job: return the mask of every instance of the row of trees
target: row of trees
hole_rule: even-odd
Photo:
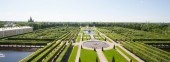
[[[14,26],[29,26],[34,27],[34,31],[35,30],[46,28],[58,26],[80,26],[80,23],[72,22],[21,22],[7,21],[0,21],[0,29],[2,26],[3,28],[5,24],[12,23],[16,25]]]
[[[92,27],[93,26],[99,26],[97,27],[103,26],[107,26],[105,27],[110,26],[117,26],[122,27],[129,28],[133,29],[146,31],[159,33],[163,34],[167,33],[168,30],[170,30],[170,23],[119,23],[105,22],[12,22],[17,25],[15,26],[30,26],[34,27],[34,30],[46,28],[50,27],[59,26],[84,26],[88,25]],[[6,23],[1,21],[0,21],[0,27],[4,27],[2,26]]]
[[[0,21],[0,28],[4,26],[4,22],[2,21]]]
[[[95,23],[94,22],[95,26],[100,26],[98,27],[103,26],[109,27],[107,26],[111,27],[112,26],[117,26],[127,28],[133,29],[146,31],[149,32],[153,32],[163,34],[167,34],[168,32],[168,30],[170,30],[169,26],[170,28],[170,23]]]

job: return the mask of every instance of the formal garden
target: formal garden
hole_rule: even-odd
[[[32,32],[16,35],[1,38],[0,43],[0,48],[37,48],[30,54],[26,56],[19,60],[19,62],[166,62],[170,61],[170,51],[168,50],[170,47],[170,38],[168,34],[169,34],[168,28],[163,29],[168,31],[161,31],[163,33],[153,31],[142,30],[135,28],[125,27],[122,25],[118,23],[117,24],[105,25],[101,23],[100,24],[96,24],[96,26],[90,24],[82,26],[77,25],[77,26],[72,25],[68,26],[69,24],[64,23],[66,24],[51,27],[40,29],[35,30]],[[124,24],[126,26],[130,26],[125,24]]]

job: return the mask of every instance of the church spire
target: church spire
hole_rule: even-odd
[[[34,22],[34,21],[30,15],[30,20],[29,18],[28,22]]]

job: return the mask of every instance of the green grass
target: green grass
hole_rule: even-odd
[[[74,47],[69,58],[69,61],[67,62],[75,62],[76,57],[78,49],[78,46],[74,46]]]
[[[123,56],[118,53],[115,49],[110,49],[112,50],[107,50],[103,51],[104,54],[108,61],[108,62],[112,62],[112,59],[114,55],[115,61],[116,62],[128,62]]]
[[[101,36],[97,34],[98,35],[93,35],[95,39],[104,41],[104,40]]]
[[[120,47],[116,46],[117,50],[118,49],[123,53],[129,58],[132,59],[133,62],[138,62],[136,59],[131,56],[126,52],[121,49]]]
[[[88,35],[84,34],[83,37],[83,41],[90,40],[90,35]]]
[[[96,52],[92,50],[81,49],[81,53],[80,58],[81,56],[81,62],[96,62],[96,58],[98,57]]]
[[[79,34],[76,40],[76,42],[80,42],[81,38],[81,34]]]
[[[152,32],[148,32],[139,30],[132,29],[120,27],[113,26],[115,27],[104,27],[98,28],[98,30],[105,34],[113,39],[153,39],[157,38],[162,39],[169,39],[169,36],[167,36],[163,34],[156,33]]]

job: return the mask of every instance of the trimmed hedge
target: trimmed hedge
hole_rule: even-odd
[[[48,39],[50,38],[45,39],[43,38],[44,39],[34,38],[7,38],[7,40],[35,40],[48,41],[54,41],[55,39],[56,38],[52,39]]]
[[[78,33],[76,32],[80,32],[78,30],[74,28],[72,29],[68,28],[71,30],[65,30],[68,31],[68,32],[56,39],[58,40],[57,44],[56,41],[54,41],[50,44],[43,48],[37,51],[26,58],[20,61],[23,62],[36,62],[49,61],[49,62],[54,60],[55,62],[56,60],[56,59],[60,58],[60,59],[64,57],[65,56],[64,52],[65,54],[70,46],[72,44],[70,43],[71,39],[77,36]],[[66,47],[66,41],[68,41],[69,42],[69,46],[68,48],[68,44]],[[64,42],[63,45],[59,45],[61,43]],[[58,57],[60,54],[61,58],[59,57]],[[60,48],[59,46],[60,46],[62,47]],[[57,49],[59,50],[54,50]],[[65,50],[66,48],[67,50]],[[57,57],[56,55],[57,54]]]
[[[60,41],[56,43],[53,44],[55,45],[52,45],[47,49],[40,54],[35,58],[32,60],[30,61],[33,62],[41,62],[42,61],[44,57],[47,57],[45,56],[51,52],[51,51],[61,43],[61,41]]]
[[[133,41],[170,41],[170,39],[133,39]]]
[[[64,60],[69,48],[70,47],[72,43],[71,43],[65,47],[55,62],[63,62],[63,60]]]
[[[52,62],[52,60],[55,56],[56,55],[58,54],[63,47],[65,47],[66,42],[63,43],[52,51],[53,52],[49,52],[51,53],[47,55],[43,61],[46,62]]]
[[[0,42],[0,45],[47,45],[47,43],[43,42],[45,43],[39,42],[33,42],[35,43],[27,42]]]
[[[42,53],[44,51],[52,46],[55,42],[53,42],[43,48],[40,49],[36,51],[27,57],[21,60],[20,62],[30,62],[36,57]]]
[[[170,61],[170,56],[169,58],[170,54],[170,53],[167,52],[154,47],[147,45],[143,43],[137,42],[121,42],[126,49],[127,49],[141,58],[147,62],[166,62]]]

